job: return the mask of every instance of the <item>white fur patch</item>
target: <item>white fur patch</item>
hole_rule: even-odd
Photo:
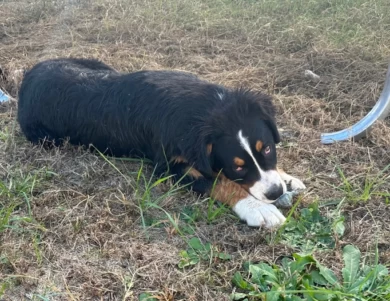
[[[277,227],[284,223],[286,219],[282,213],[272,204],[265,203],[256,199],[252,196],[248,196],[248,197],[237,202],[233,209],[240,219],[245,221],[249,226],[256,227],[260,227],[264,226],[267,228],[272,228]]]
[[[238,139],[241,145],[247,152],[251,157],[259,172],[260,176],[260,180],[256,182],[253,186],[249,188],[249,192],[258,199],[265,199],[265,193],[266,193],[275,186],[282,185],[283,189],[283,193],[287,191],[287,187],[285,183],[282,179],[280,175],[276,170],[272,170],[266,171],[262,170],[255,158],[251,149],[247,138],[242,136],[242,129],[238,133]]]
[[[217,92],[217,94],[221,101],[222,99],[223,101],[223,97],[225,95],[221,92]]]
[[[284,194],[287,190],[287,187],[285,183],[281,178],[278,172],[273,170],[269,170],[271,171],[266,171],[262,173],[261,178],[261,180],[256,182],[253,186],[249,188],[250,193],[257,198],[260,199],[264,198],[264,193],[265,193],[274,185],[282,185]]]

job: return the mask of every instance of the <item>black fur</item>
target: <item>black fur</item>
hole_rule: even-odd
[[[239,129],[243,129],[248,135],[266,140],[272,145],[279,142],[280,138],[274,120],[275,111],[269,96],[244,89],[228,89],[222,86],[206,82],[189,73],[170,71],[141,71],[128,74],[123,74],[96,60],[78,59],[55,59],[39,63],[25,74],[19,94],[18,120],[22,130],[29,141],[37,144],[45,139],[55,141],[56,146],[69,137],[70,144],[92,145],[101,151],[114,156],[139,156],[149,158],[163,170],[167,168],[167,162],[177,157],[185,158],[186,162],[170,163],[169,169],[177,178],[181,177],[188,166],[192,166],[202,174],[192,185],[193,190],[205,194],[213,183],[213,174],[224,167],[223,152],[229,152],[229,145]],[[276,164],[276,154],[271,159],[263,160],[265,168],[274,168]],[[208,147],[211,143],[213,151],[208,154]],[[192,177],[187,177],[184,182],[194,181]]]

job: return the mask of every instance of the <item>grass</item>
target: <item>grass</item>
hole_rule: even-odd
[[[40,170],[26,174],[19,170],[15,175],[9,174],[8,180],[0,182],[0,235],[4,235],[8,232],[12,232],[23,238],[25,242],[31,245],[32,253],[34,262],[40,266],[42,263],[42,253],[40,237],[47,230],[43,225],[36,221],[32,215],[31,204],[31,200],[33,194],[40,182],[45,180],[53,174],[46,170]],[[4,272],[0,287],[0,296],[4,295],[8,288],[18,285],[18,279],[26,276],[9,274],[6,271],[13,271],[12,262],[18,258],[10,258],[5,254],[2,253],[1,260],[1,264],[4,268]],[[17,254],[12,255],[17,257]]]
[[[161,177],[157,179],[156,178],[153,170],[152,175],[147,180],[144,173],[144,161],[139,159],[140,165],[139,169],[136,173],[135,183],[132,185],[132,179],[125,175],[105,156],[101,152],[97,150],[100,156],[104,158],[114,169],[116,171],[124,178],[129,186],[134,190],[135,196],[138,202],[138,206],[140,213],[142,225],[145,229],[146,225],[144,215],[144,213],[150,208],[157,208],[165,212],[168,218],[173,224],[176,230],[180,232],[172,216],[163,209],[158,205],[161,200],[165,199],[174,195],[180,188],[177,184],[165,193],[161,195],[154,199],[151,193],[154,188],[159,185],[163,183],[168,181],[172,176]]]
[[[388,172],[390,165],[387,165],[386,167],[373,177],[370,175],[365,175],[363,183],[354,183],[353,180],[355,179],[348,179],[339,167],[338,171],[342,180],[342,185],[339,189],[345,192],[346,197],[348,201],[355,203],[360,202],[365,202],[369,201],[372,197],[374,195],[385,197],[385,202],[388,203],[389,193],[385,191],[381,191],[382,186],[385,185],[390,177]],[[361,178],[359,176],[359,181]]]
[[[60,149],[45,150],[28,144],[21,133],[16,120],[17,105],[12,101],[0,105],[0,298],[6,300],[148,300],[228,300],[231,296],[251,300],[287,300],[333,298],[337,300],[388,300],[389,280],[385,271],[390,262],[389,201],[389,120],[379,123],[367,139],[328,146],[319,144],[320,132],[344,129],[370,111],[381,91],[389,57],[389,2],[384,0],[307,1],[295,0],[220,0],[216,1],[162,0],[132,1],[118,0],[78,1],[0,1],[0,65],[7,78],[0,78],[0,88],[16,98],[19,83],[13,72],[31,66],[42,59],[64,56],[96,57],[122,71],[145,69],[179,69],[196,73],[208,80],[230,86],[243,85],[272,94],[278,110],[278,120],[284,147],[278,149],[279,161],[284,169],[303,180],[309,189],[284,214],[288,217],[285,225],[276,232],[252,229],[241,223],[229,209],[210,198],[200,198],[172,183],[169,174],[158,178],[150,161],[133,158],[110,158],[67,145]],[[303,74],[309,68],[322,79],[314,83]],[[352,254],[354,265],[346,264],[346,254]],[[358,283],[361,289],[353,290],[352,283]]]

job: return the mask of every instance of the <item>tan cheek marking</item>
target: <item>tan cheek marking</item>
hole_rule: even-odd
[[[200,178],[204,176],[197,170],[193,168],[189,167],[188,166],[185,170],[185,174],[190,176],[195,179],[199,179]]]
[[[257,152],[260,152],[263,146],[263,142],[259,140],[256,142],[255,148]]]
[[[234,159],[234,163],[238,166],[243,166],[245,165],[245,161],[243,159],[236,157]]]
[[[242,189],[240,185],[228,179],[224,176],[221,173],[218,178],[217,182],[215,186],[211,192],[211,197],[221,202],[230,206],[234,206],[237,202],[248,197],[248,192]]]

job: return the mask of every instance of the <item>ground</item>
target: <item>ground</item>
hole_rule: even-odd
[[[245,262],[280,264],[280,259],[302,251],[307,240],[312,242],[311,254],[340,278],[343,266],[342,248],[349,244],[358,247],[366,261],[377,259],[376,264],[388,265],[390,261],[390,179],[389,175],[390,119],[378,123],[368,137],[359,141],[325,145],[320,144],[320,134],[345,128],[363,117],[376,102],[383,86],[390,52],[389,15],[390,4],[385,0],[272,1],[268,0],[251,1],[151,0],[142,1],[108,0],[86,1],[69,0],[0,1],[0,87],[12,96],[12,101],[0,104],[0,293],[2,300],[139,300],[149,293],[162,300],[229,300],[231,293],[240,290],[231,279],[237,271],[244,273]],[[278,110],[277,120],[283,140],[278,150],[279,164],[291,174],[302,179],[309,189],[295,200],[297,207],[283,211],[289,219],[303,222],[303,210],[318,202],[321,214],[325,219],[329,245],[321,244],[317,229],[312,233],[301,233],[293,227],[283,228],[277,233],[262,229],[250,228],[239,222],[230,210],[207,198],[200,198],[172,184],[169,179],[158,179],[153,176],[153,167],[146,162],[108,158],[69,145],[60,149],[46,150],[28,143],[21,133],[16,120],[18,89],[21,71],[44,59],[70,56],[97,58],[123,72],[145,69],[175,69],[193,72],[205,79],[230,86],[245,86],[270,93]],[[205,256],[192,260],[186,252],[194,238],[200,239]],[[319,75],[321,81],[314,81],[303,74],[308,69]],[[340,232],[335,224],[346,228]],[[335,223],[335,215],[341,223]]]

